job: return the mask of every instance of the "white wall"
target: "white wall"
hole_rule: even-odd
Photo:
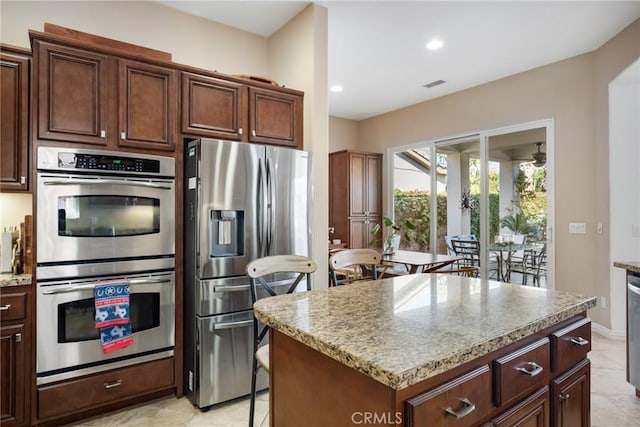
[[[610,177],[609,181],[610,201],[610,281],[612,285],[610,293],[611,315],[611,335],[624,336],[626,329],[626,305],[625,270],[611,266],[614,261],[638,261],[640,257],[640,58],[609,84],[609,111],[610,117],[609,128],[610,136],[609,157]]]

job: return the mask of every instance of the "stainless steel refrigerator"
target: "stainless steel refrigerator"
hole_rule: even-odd
[[[210,139],[202,139],[189,142],[185,154],[185,209],[184,242],[185,246],[184,315],[184,373],[185,395],[197,406],[201,408],[250,394],[253,335],[251,297],[245,270],[247,264],[254,259],[270,255],[289,254],[308,255],[310,248],[309,196],[311,187],[309,153],[288,148]],[[284,275],[270,278],[274,288],[285,293],[290,277]],[[257,386],[264,389],[268,384],[268,376],[261,370]]]

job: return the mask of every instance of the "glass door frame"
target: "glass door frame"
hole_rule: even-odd
[[[487,267],[489,256],[488,246],[489,226],[488,214],[489,210],[488,180],[489,138],[505,134],[540,128],[546,128],[546,151],[547,233],[547,267],[546,288],[555,290],[555,223],[554,206],[555,194],[554,171],[554,118],[540,120],[459,135],[453,137],[430,140],[402,146],[388,148],[386,166],[386,186],[389,190],[385,192],[385,198],[388,216],[393,217],[394,211],[393,189],[394,185],[394,158],[396,154],[418,147],[423,149],[428,148],[431,158],[435,160],[438,147],[459,143],[471,139],[480,139],[480,153],[481,177],[480,186],[481,190],[479,204],[480,212],[480,227],[481,265],[480,277],[484,279],[488,277]],[[437,221],[430,221],[430,248],[437,248]],[[431,197],[430,206],[430,213],[437,213],[437,197]],[[437,194],[437,179],[431,178],[430,183],[430,191],[432,195]]]

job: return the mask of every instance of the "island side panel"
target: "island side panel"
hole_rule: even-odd
[[[270,425],[281,427],[298,427],[302,425],[310,427],[343,426],[352,426],[357,424],[378,425],[395,425],[403,423],[402,414],[398,409],[402,407],[396,403],[394,390],[277,331],[270,329]]]

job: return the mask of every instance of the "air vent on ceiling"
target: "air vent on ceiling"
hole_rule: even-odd
[[[422,86],[426,88],[430,88],[443,84],[447,82],[443,80],[438,80],[431,82],[424,85]]]

